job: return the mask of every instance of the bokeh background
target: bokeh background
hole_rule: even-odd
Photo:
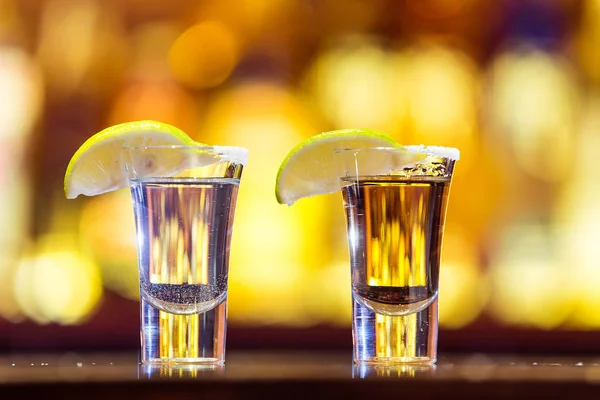
[[[91,135],[110,124],[139,119],[156,119],[176,125],[202,143],[247,146],[251,155],[242,181],[234,233],[230,274],[229,346],[236,347],[350,347],[350,281],[343,212],[339,194],[304,200],[291,207],[277,205],[274,194],[275,174],[285,154],[301,140],[319,132],[346,127],[368,127],[389,133],[402,143],[449,145],[461,149],[449,205],[440,286],[440,348],[449,350],[556,351],[600,351],[600,178],[595,162],[600,156],[600,0],[86,0],[0,0],[0,351],[134,348],[138,346],[138,293],[133,213],[127,189],[96,197],[65,201],[61,182],[70,156]]]

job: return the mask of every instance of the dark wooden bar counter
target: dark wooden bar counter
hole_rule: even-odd
[[[46,355],[35,354],[5,355],[0,358],[0,398],[125,399],[176,399],[289,398],[375,398],[379,396],[392,396],[396,398],[411,396],[420,399],[458,396],[458,398],[562,398],[577,399],[600,398],[600,358],[553,356],[519,356],[474,354],[443,355],[436,366],[398,366],[382,367],[353,365],[349,354],[314,352],[258,352],[230,352],[224,367],[174,366],[145,366],[139,364],[137,355],[127,353],[77,354],[73,353]]]

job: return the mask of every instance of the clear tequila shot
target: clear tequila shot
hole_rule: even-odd
[[[345,173],[340,182],[346,217],[352,281],[353,313],[353,358],[356,363],[434,363],[437,357],[438,311],[438,290],[440,263],[445,217],[454,164],[458,157],[458,150],[437,147],[408,146],[397,148],[373,148],[337,150],[336,154],[343,166]]]
[[[123,151],[123,162],[128,174],[134,210],[138,243],[138,261],[140,284],[141,322],[141,363],[182,363],[223,364],[225,359],[227,320],[227,296],[230,246],[238,191],[242,170],[247,158],[247,150],[233,147],[149,146],[128,148]],[[161,176],[155,176],[158,170]]]

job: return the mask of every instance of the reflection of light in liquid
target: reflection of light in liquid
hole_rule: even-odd
[[[205,125],[195,139],[206,143],[243,146],[249,149],[249,160],[241,181],[231,246],[229,305],[231,319],[258,323],[309,324],[318,322],[315,316],[323,315],[322,308],[326,308],[324,298],[329,294],[312,275],[322,273],[321,266],[327,263],[330,250],[326,239],[328,222],[326,206],[333,199],[336,207],[340,207],[339,200],[326,197],[300,201],[292,207],[282,206],[276,202],[274,191],[276,172],[288,151],[303,139],[320,131],[310,116],[291,92],[275,84],[264,82],[249,82],[236,87],[219,98],[209,112]]]

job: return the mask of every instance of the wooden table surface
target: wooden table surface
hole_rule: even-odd
[[[438,398],[456,395],[460,398],[539,398],[600,399],[600,357],[524,356],[469,354],[441,356],[436,366],[354,366],[348,353],[289,352],[229,352],[225,366],[217,367],[182,365],[169,367],[139,365],[137,354],[108,353],[98,354],[13,354],[0,356],[0,399],[26,398],[99,399],[173,399],[292,398],[367,398],[375,400],[375,396]]]

